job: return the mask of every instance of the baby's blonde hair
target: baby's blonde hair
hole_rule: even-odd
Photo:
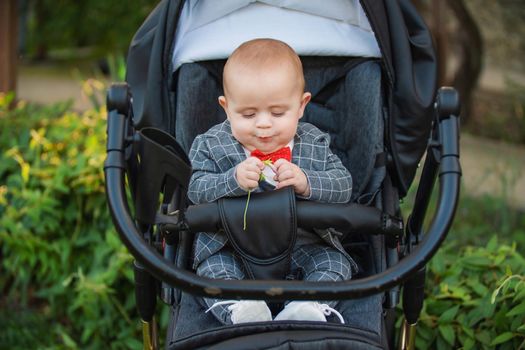
[[[290,46],[283,42],[278,40],[266,38],[261,38],[248,41],[242,44],[236,49],[235,49],[226,62],[223,73],[223,85],[225,92],[227,91],[228,79],[232,77],[232,74],[242,74],[242,70],[254,70],[271,69],[276,67],[285,66],[295,72],[299,90],[303,92],[305,87],[305,83],[302,65],[301,61],[296,53]]]

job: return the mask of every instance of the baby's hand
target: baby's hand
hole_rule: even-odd
[[[247,191],[251,190],[257,187],[259,181],[260,175],[265,166],[262,161],[255,157],[250,157],[245,160],[237,165],[235,172],[235,176],[240,187]]]
[[[273,165],[276,176],[273,178],[278,182],[277,189],[282,188],[288,186],[293,186],[295,193],[301,196],[306,197],[310,196],[310,190],[306,176],[302,170],[296,165],[284,159],[278,159]]]

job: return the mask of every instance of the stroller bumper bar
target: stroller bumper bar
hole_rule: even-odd
[[[307,230],[333,228],[340,231],[380,234],[397,238],[403,234],[403,225],[402,221],[383,212],[376,208],[355,204],[331,204],[306,201],[296,201],[297,226]],[[177,240],[176,236],[180,231],[203,232],[216,232],[222,228],[222,221],[217,202],[190,206],[183,214],[178,211],[170,215],[157,214],[155,220],[156,224],[161,226],[165,239],[171,244]]]
[[[108,153],[105,165],[106,192],[112,217],[121,239],[137,261],[158,279],[192,294],[225,298],[238,298],[259,299],[280,301],[293,299],[300,300],[332,300],[366,296],[381,292],[400,284],[425,265],[438,249],[448,232],[454,216],[459,195],[460,175],[458,137],[458,117],[451,113],[445,118],[440,114],[439,131],[441,147],[439,170],[439,196],[433,221],[420,244],[403,259],[393,266],[378,274],[365,278],[340,282],[317,282],[274,280],[247,280],[239,281],[208,279],[177,267],[165,259],[151,246],[143,238],[130,214],[124,186],[125,168],[125,151],[123,141],[125,137],[125,116],[119,113],[122,109],[116,108],[110,111],[108,119]],[[339,219],[326,216],[321,218],[317,214],[316,203],[298,203],[297,221],[305,224],[322,221],[328,223]],[[449,105],[455,99],[441,97],[455,95],[455,91],[445,90],[438,97],[438,109],[457,112],[458,107]],[[396,222],[390,224],[390,230],[395,232]],[[333,210],[341,215],[346,215],[344,211]]]

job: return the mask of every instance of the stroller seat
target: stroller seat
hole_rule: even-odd
[[[376,59],[333,57],[301,57],[305,74],[306,90],[312,92],[312,100],[306,109],[302,120],[313,124],[330,134],[332,148],[353,175],[354,187],[352,199],[364,204],[381,205],[380,186],[386,174],[385,164],[378,161],[383,153],[383,114],[380,64]],[[216,101],[217,97],[222,95],[222,70],[225,60],[216,60],[182,65],[176,73],[178,82],[176,138],[187,153],[194,138],[227,117]],[[171,349],[184,349],[193,337],[198,334],[204,339],[218,338],[221,333],[231,333],[232,327],[223,326],[209,314],[204,314],[205,308],[195,297],[183,292],[179,303],[174,303],[170,317],[172,321],[167,337]],[[338,309],[343,315],[346,325],[336,327],[332,334],[348,333],[348,328],[360,329],[370,342],[380,344],[384,336],[382,317],[384,295],[380,293],[366,298],[341,301]],[[380,252],[384,243],[381,237],[357,237],[354,232],[343,242],[351,254],[359,253],[361,276],[371,275],[385,269],[386,263]],[[284,325],[261,325],[265,330],[282,329]],[[243,326],[246,332],[259,332],[260,328]],[[179,251],[178,256],[189,253],[191,244],[187,242],[185,251]],[[302,323],[295,323],[298,332],[303,332]]]

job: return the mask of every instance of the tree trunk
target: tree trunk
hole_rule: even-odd
[[[462,108],[461,112],[463,121],[468,122],[472,104],[471,99],[473,91],[477,84],[482,68],[483,42],[479,28],[467,9],[463,0],[447,0],[447,3],[457,19],[460,26],[461,30],[454,34],[459,36],[460,46],[462,51],[460,57],[459,68],[453,79],[453,85],[459,92],[462,103]],[[437,2],[442,0],[433,0]]]
[[[1,0],[0,3],[0,92],[6,93],[12,91],[16,93],[16,83],[17,71],[16,67],[17,59],[17,49],[18,25],[17,0]]]
[[[451,85],[458,90],[462,103],[462,109],[461,113],[463,121],[467,122],[469,118],[472,94],[477,85],[482,66],[483,44],[479,28],[467,9],[464,0],[413,0],[415,6],[424,17],[430,28],[433,36],[438,63],[438,86]],[[450,63],[453,56],[459,59],[456,71],[449,72]],[[457,29],[451,31],[449,26],[451,17],[453,17],[453,23],[457,22]],[[458,47],[458,51],[454,51]]]

